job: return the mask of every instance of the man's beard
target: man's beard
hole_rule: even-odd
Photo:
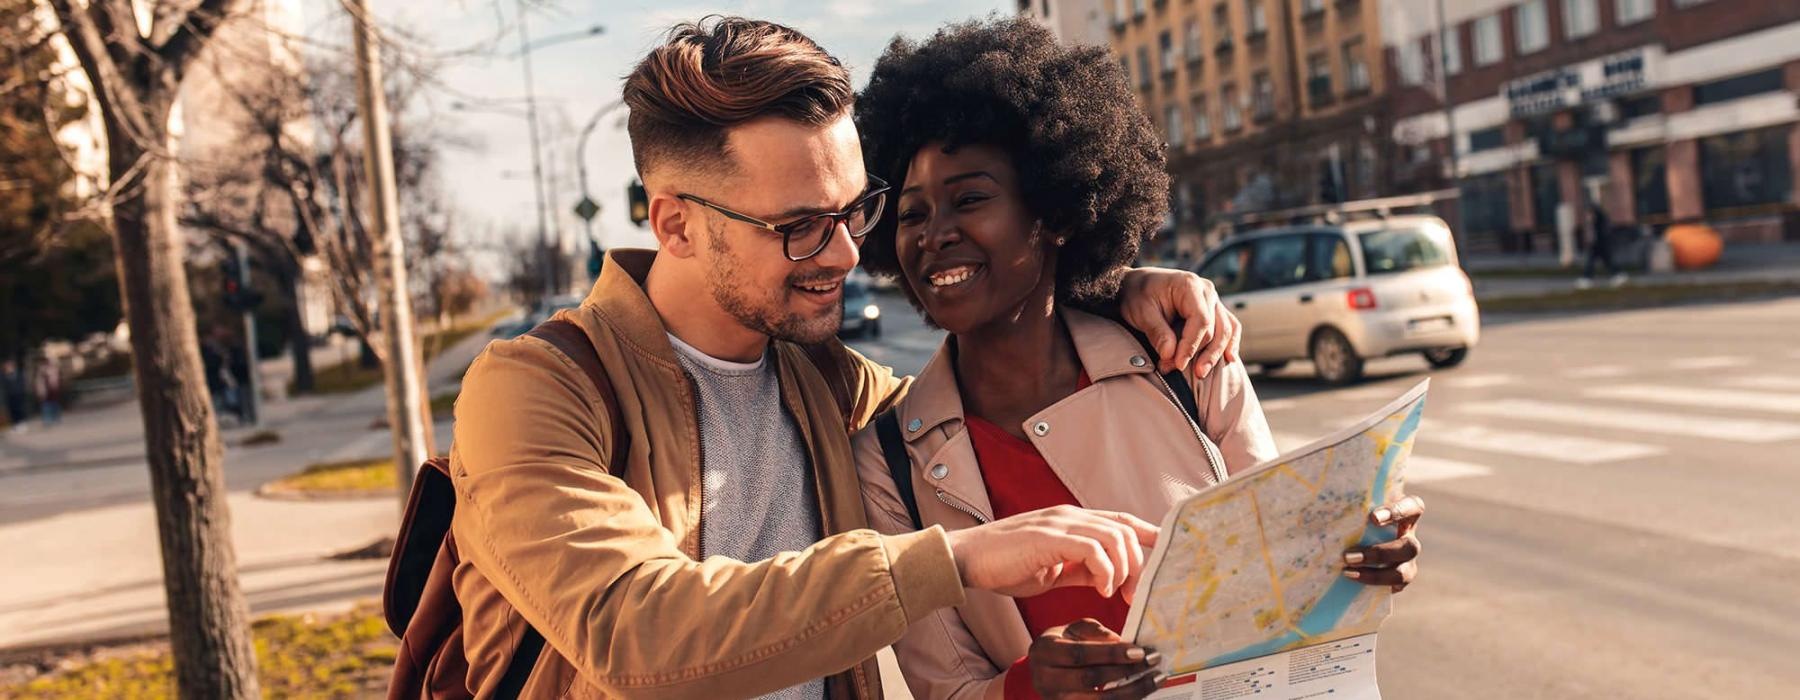
[[[710,228],[708,245],[714,259],[707,269],[708,283],[716,303],[743,326],[772,338],[802,344],[820,343],[836,336],[842,321],[842,297],[826,312],[816,317],[806,317],[789,310],[784,302],[796,283],[815,281],[821,276],[797,271],[784,280],[780,289],[762,289],[747,285],[732,272],[739,268],[737,256],[725,240],[726,232],[720,228]]]

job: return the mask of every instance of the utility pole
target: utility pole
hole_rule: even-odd
[[[415,469],[425,461],[432,446],[425,444],[421,380],[413,331],[413,316],[406,272],[404,243],[400,230],[389,118],[385,101],[378,37],[364,0],[345,0],[352,13],[357,70],[358,104],[364,129],[364,156],[365,178],[371,186],[368,208],[374,215],[371,223],[376,233],[379,309],[385,329],[383,341],[388,363],[385,374],[387,402],[399,488],[402,500],[410,493]]]
[[[244,305],[242,312],[246,353],[248,384],[244,398],[242,419],[245,424],[254,425],[260,423],[261,384],[260,379],[257,336],[252,305]],[[245,294],[252,294],[250,259],[246,244],[241,240],[234,242],[233,253],[236,257],[240,291]]]
[[[532,157],[533,175],[536,193],[536,214],[540,248],[543,259],[544,297],[548,299],[556,294],[555,285],[557,261],[560,257],[559,252],[552,249],[546,216],[546,201],[543,182],[543,169],[540,151],[540,137],[536,109],[534,84],[530,53],[526,8],[523,0],[517,0],[517,21],[520,56],[522,62],[526,94],[526,114]]]

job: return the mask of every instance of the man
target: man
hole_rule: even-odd
[[[878,697],[872,656],[930,611],[963,602],[964,587],[1026,595],[1066,584],[1129,590],[1156,529],[1133,516],[1064,507],[947,534],[940,528],[890,537],[866,529],[847,436],[895,401],[909,383],[837,343],[843,279],[858,262],[857,245],[886,201],[886,185],[867,176],[850,113],[852,91],[847,70],[804,35],[773,23],[726,18],[680,26],[627,77],[628,127],[659,251],[611,251],[589,299],[558,316],[579,326],[593,344],[621,411],[615,425],[597,388],[552,344],[533,336],[492,344],[468,371],[460,399],[450,470],[459,502],[452,528],[463,563],[455,573],[468,669],[435,669],[427,684],[461,680],[480,697],[495,692],[528,623],[547,643],[522,692],[526,697]],[[1127,282],[1126,315],[1155,338],[1166,365],[1183,361],[1210,331],[1216,298],[1190,274],[1138,272]],[[1235,339],[1234,320],[1216,315],[1223,330],[1200,364],[1208,367]],[[1181,342],[1163,322],[1159,305],[1192,310]]]

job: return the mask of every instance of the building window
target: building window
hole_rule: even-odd
[[[1660,113],[1662,104],[1661,94],[1656,93],[1620,99],[1618,103],[1620,118],[1626,121]]]
[[[1051,4],[1049,0],[1042,0],[1040,4],[1043,18],[1048,19],[1051,17]]]
[[[1510,213],[1510,195],[1508,182],[1505,173],[1493,173],[1464,178],[1461,183],[1461,200],[1464,231],[1473,234],[1500,234],[1511,230]]]
[[[1656,0],[1616,0],[1616,24],[1625,25],[1648,19],[1654,16],[1656,9]]]
[[[1235,86],[1227,85],[1221,89],[1221,101],[1223,113],[1223,127],[1228,132],[1238,131],[1242,126],[1241,104],[1238,100],[1238,95]]]
[[[1669,210],[1669,195],[1667,187],[1666,151],[1662,146],[1634,150],[1630,152],[1635,211],[1640,219],[1650,216],[1667,214]]]
[[[1587,36],[1596,32],[1599,25],[1599,15],[1596,0],[1562,0],[1563,20],[1566,37],[1573,39]]]
[[[1267,71],[1259,71],[1253,77],[1253,118],[1259,121],[1271,118],[1275,110],[1275,94],[1272,79]]]
[[[1139,46],[1137,52],[1137,59],[1139,66],[1139,88],[1148,89],[1152,83],[1152,76],[1153,68],[1148,46]]]
[[[1195,61],[1201,59],[1203,52],[1201,29],[1199,19],[1191,18],[1186,21],[1184,29],[1184,54],[1188,61]]]
[[[1361,38],[1356,38],[1343,43],[1342,52],[1346,75],[1346,92],[1356,92],[1369,90],[1370,80],[1367,64],[1363,57],[1363,42]]]
[[[1480,17],[1473,23],[1473,33],[1474,63],[1478,66],[1486,66],[1499,62],[1503,56],[1502,34],[1499,14]]]
[[[1178,104],[1171,104],[1165,107],[1165,119],[1167,143],[1171,147],[1179,147],[1184,144],[1183,131],[1184,120]]]
[[[1213,136],[1205,96],[1200,96],[1193,99],[1191,107],[1193,118],[1193,127],[1195,139],[1203,141],[1208,140]]]
[[[1545,6],[1546,0],[1527,0],[1515,8],[1515,28],[1518,52],[1523,55],[1532,53],[1547,47],[1549,40],[1548,19]]]
[[[1504,145],[1505,140],[1503,127],[1493,127],[1469,132],[1469,152],[1476,152],[1498,148]]]
[[[1711,1],[1709,0],[1674,0],[1675,7],[1682,8],[1696,6]]]
[[[1728,101],[1757,94],[1778,91],[1785,88],[1782,68],[1776,68],[1759,72],[1696,85],[1693,90],[1694,105],[1697,106]]]
[[[1222,3],[1214,7],[1214,25],[1218,34],[1217,49],[1220,53],[1228,52],[1232,46],[1232,37],[1233,33],[1230,22],[1228,5]]]
[[[1303,15],[1313,15],[1324,13],[1325,4],[1325,0],[1302,0],[1301,5],[1301,11]]]
[[[1421,85],[1424,81],[1425,71],[1425,39],[1403,41],[1397,48],[1397,72],[1402,85],[1413,86]]]
[[[1454,27],[1449,27],[1447,32],[1439,35],[1443,42],[1443,49],[1436,58],[1442,62],[1443,74],[1447,76],[1458,75],[1462,70],[1463,62],[1460,32]]]
[[[1176,55],[1174,51],[1172,36],[1169,31],[1164,31],[1159,34],[1158,40],[1160,63],[1161,70],[1166,74],[1170,74],[1175,71],[1177,62]]]
[[[1268,26],[1264,0],[1245,0],[1247,23],[1247,34],[1252,36],[1266,33]]]
[[[1129,18],[1127,0],[1114,0],[1113,7],[1113,17],[1115,25],[1124,24]]]
[[[1704,138],[1698,142],[1704,203],[1707,210],[1777,203],[1790,201],[1793,189],[1788,147],[1788,137],[1792,125],[1783,125],[1774,127]]]
[[[1313,104],[1318,105],[1330,100],[1332,96],[1332,78],[1328,55],[1324,52],[1317,52],[1308,57],[1308,93]]]
[[[1133,0],[1133,14],[1134,18],[1141,18],[1145,16],[1146,12],[1146,0]]]

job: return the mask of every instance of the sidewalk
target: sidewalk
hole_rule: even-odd
[[[1702,270],[1661,273],[1632,273],[1626,286],[1630,288],[1647,288],[1677,286],[1715,286],[1758,283],[1800,284],[1800,244],[1738,244],[1726,246],[1717,264]],[[1575,281],[1580,275],[1585,258],[1579,258],[1572,268],[1559,269],[1554,252],[1545,254],[1472,256],[1464,261],[1473,281],[1477,298],[1481,300],[1511,299],[1569,292],[1575,289]]]
[[[161,563],[136,401],[70,415],[63,424],[0,437],[0,547],[9,565],[0,569],[0,652],[65,642],[111,639],[160,632],[167,627]],[[390,433],[367,427],[386,412],[383,390],[379,386],[348,396],[298,398],[267,402],[262,427],[223,429],[227,488],[241,581],[254,613],[347,609],[356,602],[379,597],[386,561],[331,561],[325,556],[362,546],[394,530],[401,510],[398,498],[304,502],[266,500],[251,494],[258,485],[316,462],[386,456],[391,451]],[[489,340],[487,333],[479,333],[440,354],[426,370],[433,391],[444,391]],[[280,432],[281,442],[263,447],[233,447],[245,434],[261,428]],[[445,415],[435,428],[439,452],[446,450],[453,430]]]

